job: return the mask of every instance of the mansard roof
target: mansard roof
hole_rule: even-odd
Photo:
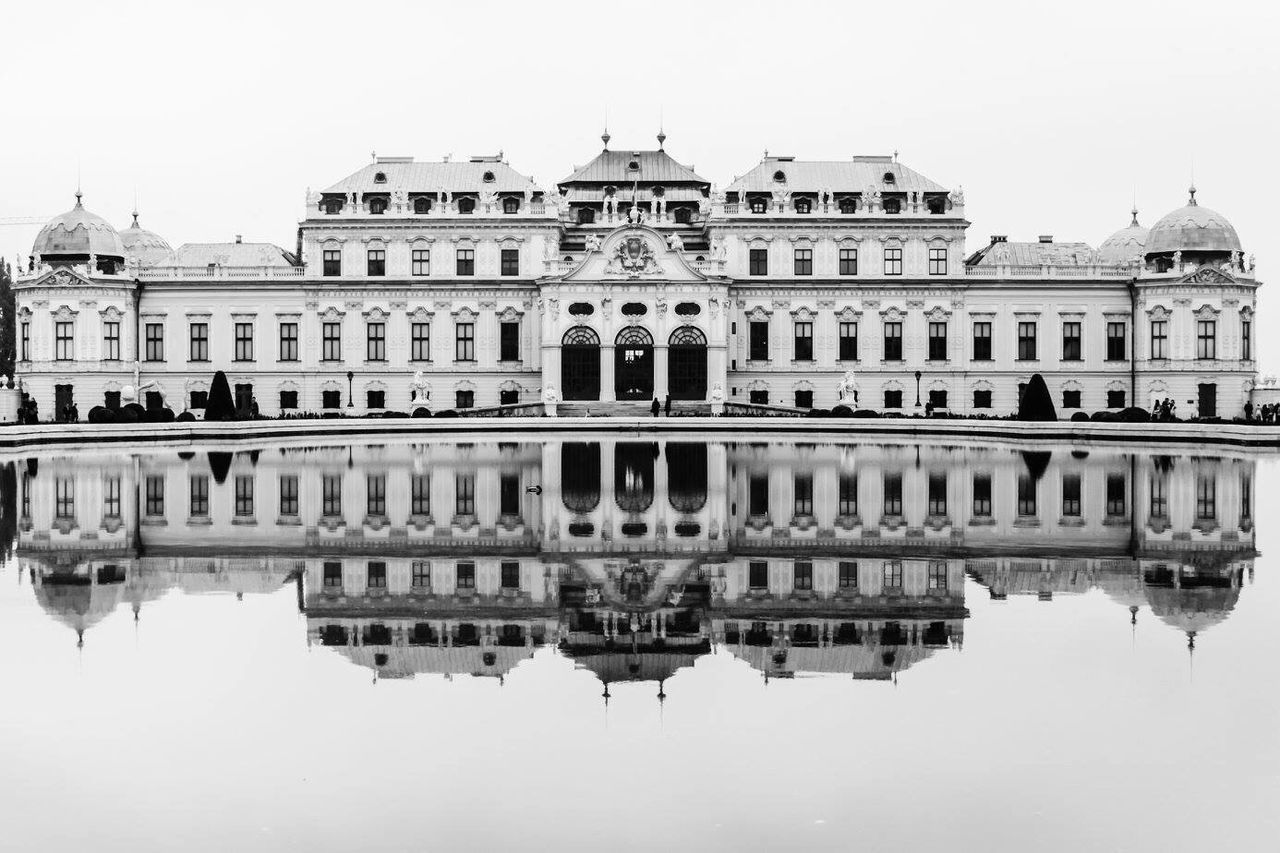
[[[273,244],[267,243],[248,243],[238,241],[226,243],[187,243],[180,246],[163,264],[178,267],[205,267],[212,265],[227,267],[291,267],[297,265],[292,254]]]
[[[412,157],[381,157],[338,182],[324,189],[324,193],[365,193],[397,191],[431,193],[443,190],[450,193],[483,191],[508,192],[541,191],[528,176],[520,174],[499,157],[474,157],[467,161],[416,162]]]
[[[726,189],[730,192],[770,192],[781,187],[793,192],[816,192],[826,190],[834,192],[864,192],[869,186],[884,192],[947,192],[946,188],[888,156],[856,156],[847,161],[817,161],[797,160],[793,157],[766,156],[758,165],[732,182]],[[888,172],[895,177],[891,183],[883,179]],[[780,172],[784,181],[778,181],[775,176]]]
[[[1098,263],[1098,252],[1085,242],[1055,242],[1050,239],[1033,242],[1012,242],[999,238],[977,252],[965,262],[970,266],[993,266],[997,265],[1030,266],[1052,265],[1057,266],[1083,266]]]
[[[561,188],[577,184],[630,184],[638,180],[642,185],[657,184],[667,185],[694,184],[709,187],[709,183],[698,175],[690,168],[678,162],[663,150],[634,151],[605,149],[584,166],[576,167],[572,174],[558,183]],[[633,161],[639,169],[630,168]]]

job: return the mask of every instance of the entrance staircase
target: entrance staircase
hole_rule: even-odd
[[[584,401],[560,402],[557,408],[559,417],[651,417],[651,409],[652,401],[618,402]],[[705,402],[672,401],[672,415],[710,415],[710,404]]]

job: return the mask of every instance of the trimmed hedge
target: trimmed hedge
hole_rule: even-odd
[[[1055,408],[1046,383],[1042,376],[1037,373],[1032,376],[1023,395],[1019,406],[1018,419],[1028,421],[1056,421],[1057,417]]]

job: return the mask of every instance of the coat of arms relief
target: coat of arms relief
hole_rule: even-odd
[[[605,270],[606,274],[624,275],[630,278],[639,278],[643,276],[659,275],[664,271],[658,263],[649,240],[642,236],[635,235],[625,237],[617,244]]]

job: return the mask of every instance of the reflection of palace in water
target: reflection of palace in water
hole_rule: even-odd
[[[966,576],[987,588],[993,598],[1034,593],[1042,599],[1099,588],[1136,617],[1143,606],[1190,638],[1230,615],[1254,556],[1252,461],[1246,457],[1173,457],[1105,450],[1024,452],[986,448],[554,439],[541,443],[407,444],[230,452],[87,453],[6,463],[0,473],[1,528],[44,608],[80,634],[127,602],[135,613],[168,591],[262,593],[295,583],[310,643],[326,646],[387,678],[421,673],[502,675],[541,647],[555,646],[606,682],[663,679],[718,647],[771,677],[818,672],[881,680],[963,640]]]

